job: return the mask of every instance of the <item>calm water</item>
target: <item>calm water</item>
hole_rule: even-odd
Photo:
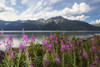
[[[96,35],[98,34],[99,35],[100,32],[99,31],[59,31],[59,32],[61,34],[62,32],[65,32],[67,37],[68,36],[70,38],[72,35],[75,35],[76,38],[86,38],[94,35],[93,34],[96,34]],[[30,41],[31,35],[34,34],[36,40],[36,42],[39,42],[40,44],[42,44],[43,38],[45,36],[45,37],[49,37],[51,32],[53,34],[56,33],[56,31],[24,31],[26,35],[27,34]],[[13,46],[15,48],[18,47],[21,41],[21,38],[22,38],[23,32],[22,31],[3,31],[5,35],[5,39],[8,39],[9,36],[12,36],[13,37],[13,42],[14,42]],[[4,45],[1,45],[0,48],[1,50],[5,50],[5,48]],[[0,42],[2,42],[3,40],[0,32]],[[1,32],[1,31],[0,31]]]

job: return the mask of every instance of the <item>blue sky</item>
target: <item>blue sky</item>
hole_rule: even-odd
[[[40,18],[48,19],[49,18],[57,16],[63,16],[65,18],[73,20],[78,20],[85,21],[89,23],[100,23],[100,0],[0,0],[0,19],[3,20],[9,21],[22,20],[28,20],[28,19],[32,20],[36,20]]]

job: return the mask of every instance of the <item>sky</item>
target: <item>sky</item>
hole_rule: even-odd
[[[46,19],[53,17],[60,16],[61,16],[67,19],[74,20],[78,20],[85,21],[91,24],[95,24],[100,23],[100,0],[0,0],[0,20],[10,21],[23,20],[36,20],[41,18]]]

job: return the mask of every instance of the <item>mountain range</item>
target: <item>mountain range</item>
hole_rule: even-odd
[[[98,24],[92,24],[93,26],[100,27],[100,23],[96,23]]]
[[[42,19],[43,18],[36,20],[22,20],[12,21],[8,21],[0,20],[0,30],[3,30],[1,29],[6,30],[22,30],[24,28],[26,30],[100,30],[100,27],[95,26],[87,23],[87,22],[75,20],[72,20],[66,19],[61,16],[56,16],[58,17],[53,17],[46,20]]]

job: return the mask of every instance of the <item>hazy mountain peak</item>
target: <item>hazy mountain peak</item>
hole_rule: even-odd
[[[38,22],[42,22],[42,23],[46,21],[42,18],[41,18],[36,21]]]
[[[49,19],[57,20],[66,19],[61,16],[55,16],[57,17],[53,17]]]
[[[66,19],[61,16],[55,16],[57,17],[53,17],[47,20],[46,23],[51,22],[55,22],[57,25],[57,23],[61,23],[65,21],[68,21],[68,19]]]

